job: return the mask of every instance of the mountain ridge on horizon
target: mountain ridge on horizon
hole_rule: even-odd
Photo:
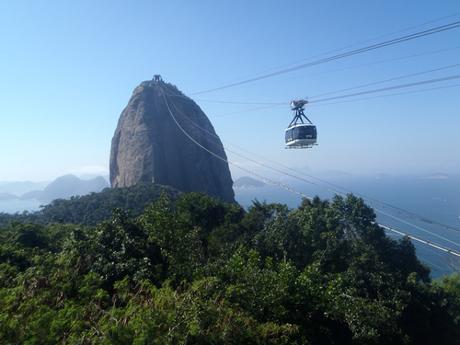
[[[69,198],[73,196],[82,195],[100,191],[105,188],[109,187],[107,179],[102,176],[98,176],[88,179],[84,179],[73,174],[65,174],[49,182],[14,181],[0,183],[0,200],[4,201],[13,200],[26,200],[35,199],[41,202],[50,202],[55,199],[64,198]]]

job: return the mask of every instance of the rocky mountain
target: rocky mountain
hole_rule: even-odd
[[[121,114],[112,142],[110,162],[110,179],[112,187],[126,187],[134,185],[140,182],[152,182],[173,187],[184,192],[194,191],[201,192],[218,197],[226,201],[234,201],[233,183],[227,163],[206,151],[200,145],[226,160],[226,155],[221,142],[208,118],[196,103],[181,92],[175,86],[164,82],[158,76],[154,80],[142,82],[134,91],[128,104]],[[194,142],[188,136],[193,137]]]

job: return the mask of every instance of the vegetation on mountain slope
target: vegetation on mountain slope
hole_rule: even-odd
[[[69,223],[87,225],[95,225],[112,217],[113,210],[117,208],[128,212],[133,216],[137,216],[141,214],[146,207],[158,198],[164,192],[173,199],[180,193],[171,187],[148,183],[141,183],[134,186],[123,188],[107,188],[98,193],[92,193],[87,195],[71,197],[70,199],[59,199],[53,200],[50,204],[43,206],[41,210],[37,212],[26,212],[18,214],[13,214],[0,213],[0,226],[5,226],[12,222],[30,222],[42,224],[57,223]]]
[[[431,283],[428,269],[419,262],[410,240],[393,241],[376,225],[374,212],[355,196],[337,197],[329,202],[318,199],[303,202],[301,206],[292,210],[281,204],[255,203],[246,211],[236,204],[230,204],[196,193],[190,193],[173,200],[165,194],[136,218],[128,216],[122,211],[115,211],[111,219],[94,226],[55,224],[44,225],[13,223],[0,230],[0,343],[7,344],[358,344],[460,344],[460,277],[454,276]]]

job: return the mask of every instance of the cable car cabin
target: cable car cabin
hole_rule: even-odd
[[[316,144],[317,140],[317,133],[315,125],[311,124],[300,123],[293,125],[286,129],[285,136],[286,148],[309,148]]]
[[[307,117],[304,113],[304,106],[309,102],[305,100],[301,99],[299,100],[295,100],[291,102],[291,109],[295,111],[295,115],[285,132],[285,136],[286,148],[309,148],[317,144],[317,132],[316,127]]]

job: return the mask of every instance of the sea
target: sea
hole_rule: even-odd
[[[452,250],[460,252],[460,176],[449,176],[441,174],[436,174],[428,176],[393,176],[389,175],[361,176],[344,174],[323,177],[324,180],[335,185],[331,186],[307,177],[313,183],[301,182],[286,177],[281,182],[309,196],[318,196],[324,199],[329,199],[333,197],[338,186],[359,196],[365,196],[368,204],[381,212],[376,212],[378,222],[395,228],[400,231]],[[262,187],[247,187],[235,189],[236,199],[241,205],[247,208],[256,200],[271,203],[283,203],[294,209],[301,203],[301,197],[276,186],[266,185]],[[432,277],[436,278],[456,272],[460,272],[460,258],[454,255],[413,240],[419,259],[430,268]],[[0,212],[14,213],[25,211],[35,211],[40,209],[41,203],[36,200],[25,200],[16,199],[5,201],[0,201]],[[388,204],[416,214],[422,217],[412,215],[400,210],[389,207]],[[397,239],[402,236],[389,232],[388,236]]]
[[[15,199],[5,200],[0,200],[0,212],[12,214],[20,212],[27,211],[31,212],[39,210],[42,203],[35,199],[28,199],[24,200],[19,198]]]

